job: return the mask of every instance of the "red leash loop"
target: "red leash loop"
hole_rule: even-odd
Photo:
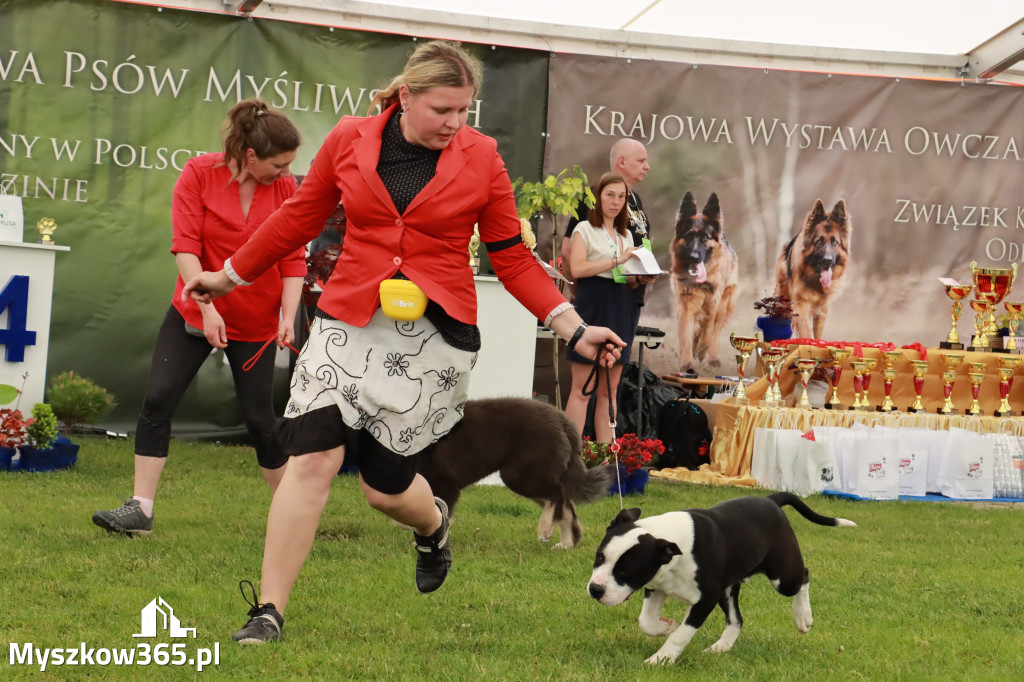
[[[243,371],[249,371],[258,361],[261,356],[268,346],[276,340],[275,337],[267,340],[259,350],[248,360],[242,366]],[[285,345],[297,354],[300,352],[291,345],[292,344],[286,342]]]

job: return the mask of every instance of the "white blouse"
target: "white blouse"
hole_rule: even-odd
[[[575,242],[578,235],[582,239],[586,249],[586,261],[590,262],[620,258],[624,248],[622,236],[616,232],[614,242],[604,227],[595,227],[587,221],[580,221],[573,232],[573,241]],[[612,279],[613,275],[610,269],[595,275],[596,276]]]

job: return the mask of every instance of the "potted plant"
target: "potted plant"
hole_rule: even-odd
[[[17,453],[19,447],[25,443],[27,426],[32,422],[31,418],[26,420],[19,409],[21,390],[14,386],[0,383],[0,405],[7,405],[14,402],[14,407],[7,407],[0,409],[0,470],[7,470],[11,468],[14,457]],[[23,382],[27,379],[28,373],[24,373]]]
[[[757,318],[756,325],[762,332],[764,341],[768,342],[776,340],[787,339],[792,336],[792,318],[798,315],[794,311],[792,302],[788,296],[775,294],[771,296],[765,296],[754,303],[754,308],[764,313]]]
[[[649,470],[644,467],[651,463],[655,458],[664,453],[664,446],[659,439],[641,439],[631,433],[627,433],[615,440],[616,452],[606,443],[592,441],[588,438],[584,438],[582,456],[588,467],[603,465],[613,465],[617,460],[619,470],[610,487],[611,494],[618,494],[620,489],[623,495],[643,492],[649,479]]]
[[[86,425],[96,423],[112,410],[117,404],[115,398],[104,389],[87,378],[68,371],[51,378],[46,390],[47,403],[58,420],[63,431],[68,435]]]
[[[536,217],[539,220],[549,220],[551,227],[551,257],[550,264],[554,269],[558,260],[558,216],[586,217],[577,215],[581,202],[590,209],[595,205],[595,198],[589,186],[587,176],[580,166],[574,165],[570,174],[569,169],[564,169],[556,175],[548,175],[543,181],[531,182],[524,181],[522,177],[516,179],[513,183],[519,217],[524,221],[529,221]],[[524,237],[528,229],[523,228]]]
[[[528,222],[533,219],[549,220],[551,227],[551,256],[545,269],[554,277],[563,292],[566,280],[561,274],[561,265],[558,253],[558,216],[571,216],[579,219],[585,217],[577,214],[581,203],[590,209],[597,203],[589,186],[586,174],[579,165],[574,165],[571,172],[565,168],[556,175],[549,175],[542,181],[528,182],[519,177],[513,182],[518,214],[523,225],[520,229],[527,244],[534,233]],[[552,362],[554,382],[553,391],[556,406],[562,407],[559,377],[559,344],[557,338],[552,344]],[[536,239],[527,247],[534,251]],[[543,260],[535,253],[535,257],[544,264]]]
[[[32,410],[33,419],[26,429],[26,444],[20,447],[20,470],[30,472],[49,471],[71,467],[76,463],[78,446],[67,441],[73,448],[57,447],[58,433],[58,421],[50,405],[43,403],[37,403]]]

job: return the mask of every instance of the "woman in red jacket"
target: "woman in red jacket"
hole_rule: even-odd
[[[248,287],[213,303],[182,298],[183,284],[204,270],[218,269],[296,189],[296,183],[289,170],[300,141],[299,131],[286,115],[268,108],[264,102],[254,99],[241,101],[228,113],[223,152],[189,158],[174,188],[172,203],[172,249],[179,272],[172,304],[159,331],[135,436],[134,496],[117,509],[96,511],[92,522],[109,531],[130,535],[150,533],[152,529],[155,492],[168,455],[172,415],[213,347],[222,349],[231,367],[236,391],[259,464],[273,493],[281,479],[287,459],[273,437],[275,419],[272,390],[275,354],[266,352],[247,372],[241,368],[271,338],[281,347],[294,339],[293,325],[306,270],[304,248],[293,248]]]
[[[510,293],[582,354],[592,358],[609,342],[601,361],[612,364],[622,343],[610,329],[586,326],[523,244],[511,183],[493,140],[464,125],[481,83],[481,64],[456,44],[438,40],[418,47],[403,71],[373,100],[382,112],[366,118],[346,117],[330,132],[297,193],[217,273],[206,272],[187,283],[184,293],[204,302],[251,281],[296,246],[311,240],[340,201],[347,217],[345,247],[321,296],[309,339],[296,363],[289,404],[275,432],[292,458],[270,508],[262,572],[262,604],[253,591],[249,622],[232,636],[243,645],[279,639],[288,596],[309,551],[334,478],[344,459],[359,466],[361,487],[369,505],[413,529],[417,552],[416,587],[424,593],[441,586],[451,565],[447,511],[423,477],[416,474],[416,454],[446,434],[461,417],[467,397],[469,374],[480,345],[474,282],[466,251],[476,223],[496,273]],[[410,280],[429,299],[424,316],[413,321],[391,320],[380,306],[379,284],[388,278]]]

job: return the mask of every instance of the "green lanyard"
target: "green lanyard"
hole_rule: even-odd
[[[617,260],[620,254],[619,244],[621,240],[621,236],[616,232],[616,236],[614,240],[610,237],[608,235],[606,228],[602,225],[601,229],[609,243],[612,247],[614,256],[614,260]],[[623,284],[627,283],[627,280],[623,273],[621,264],[613,267],[611,271],[613,280],[617,283]]]

